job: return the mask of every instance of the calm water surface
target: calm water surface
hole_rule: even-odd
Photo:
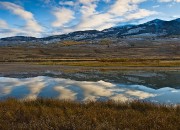
[[[3,99],[10,97],[13,97],[19,99],[29,99],[33,100],[39,97],[48,98],[64,99],[80,101],[94,100],[114,100],[118,101],[139,100],[144,100],[158,103],[175,104],[180,104],[180,82],[179,80],[180,76],[179,72],[134,72],[112,73],[80,73],[65,75],[60,74],[51,72],[53,73],[48,72],[42,76],[33,76],[28,78],[28,75],[23,76],[23,74],[20,76],[4,76],[0,77],[0,98]]]

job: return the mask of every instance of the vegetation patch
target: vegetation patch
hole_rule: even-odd
[[[68,61],[54,62],[50,61],[44,62],[40,62],[37,64],[46,65],[59,65],[76,66],[94,67],[176,67],[180,66],[180,60],[170,60],[152,59],[98,59],[95,61],[74,61]]]
[[[164,129],[173,130],[180,130],[180,106],[168,106],[142,102],[136,101],[128,103],[121,103],[112,101],[102,102],[90,102],[84,103],[69,101],[63,101],[52,99],[38,99],[34,101],[20,101],[13,99],[8,99],[0,102],[0,129],[4,130],[7,129],[53,129],[57,129],[70,130],[74,129],[83,130],[89,129],[96,130],[105,130],[126,129],[131,130],[136,129],[143,130],[147,129],[160,130],[166,130]]]

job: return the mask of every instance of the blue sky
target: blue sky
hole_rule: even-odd
[[[95,29],[97,30],[101,30],[112,27],[127,24],[138,24],[142,23],[158,18],[158,19],[169,20],[180,18],[180,0],[0,0],[0,37],[20,36],[21,35],[26,36],[43,37],[51,35],[56,35],[75,31],[84,30],[91,30]]]

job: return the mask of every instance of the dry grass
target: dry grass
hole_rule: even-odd
[[[86,42],[82,42],[78,41],[80,42],[76,41],[63,41],[62,44],[64,46],[70,46],[75,45],[88,44]]]
[[[152,59],[110,59],[98,59],[95,61],[69,61],[53,62],[49,61],[45,62],[40,62],[37,64],[46,65],[60,65],[73,66],[77,66],[94,67],[179,67],[180,65],[180,60],[170,60]]]
[[[180,106],[175,107],[171,106],[157,105],[150,103],[145,103],[136,101],[131,103],[116,103],[112,101],[104,102],[96,102],[82,103],[67,101],[62,101],[50,99],[39,99],[35,101],[18,101],[14,99],[10,99],[8,100],[0,102],[0,129],[4,130],[7,129],[13,129],[17,130],[24,129],[31,129],[56,130],[54,129],[71,130],[73,129],[82,130],[90,129],[95,130],[115,130],[119,129],[134,130],[180,130]]]
[[[96,44],[87,44],[86,42],[78,41],[80,42],[69,41],[65,41],[62,43],[53,44],[49,44],[42,46],[20,46],[4,47],[0,47],[0,61],[3,62],[7,61],[11,62],[16,62],[16,60],[27,60],[48,59],[100,59],[116,59],[114,58],[123,59],[138,59],[142,58],[147,59],[164,59],[162,58],[171,59],[180,59],[180,50],[179,43],[176,44],[171,42],[161,45],[154,45],[153,42],[149,45],[145,40],[142,44],[143,45],[136,45],[135,47],[127,46],[121,46],[121,44],[117,44],[117,45],[111,43],[106,40]],[[138,44],[140,43],[135,43]]]

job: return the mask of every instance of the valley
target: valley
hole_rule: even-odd
[[[0,64],[9,63],[13,64],[14,63],[44,65],[56,65],[88,67],[117,67],[115,68],[122,67],[179,67],[180,63],[180,44],[178,40],[174,41],[170,40],[160,40],[162,41],[154,40],[148,40],[150,41],[140,40],[130,41],[126,39],[122,39],[120,43],[109,43],[104,44],[100,42],[95,44],[90,43],[78,44],[74,45],[71,41],[71,45],[51,44],[40,46],[38,44],[33,46],[27,44],[26,46],[22,45],[16,46],[0,47]]]

